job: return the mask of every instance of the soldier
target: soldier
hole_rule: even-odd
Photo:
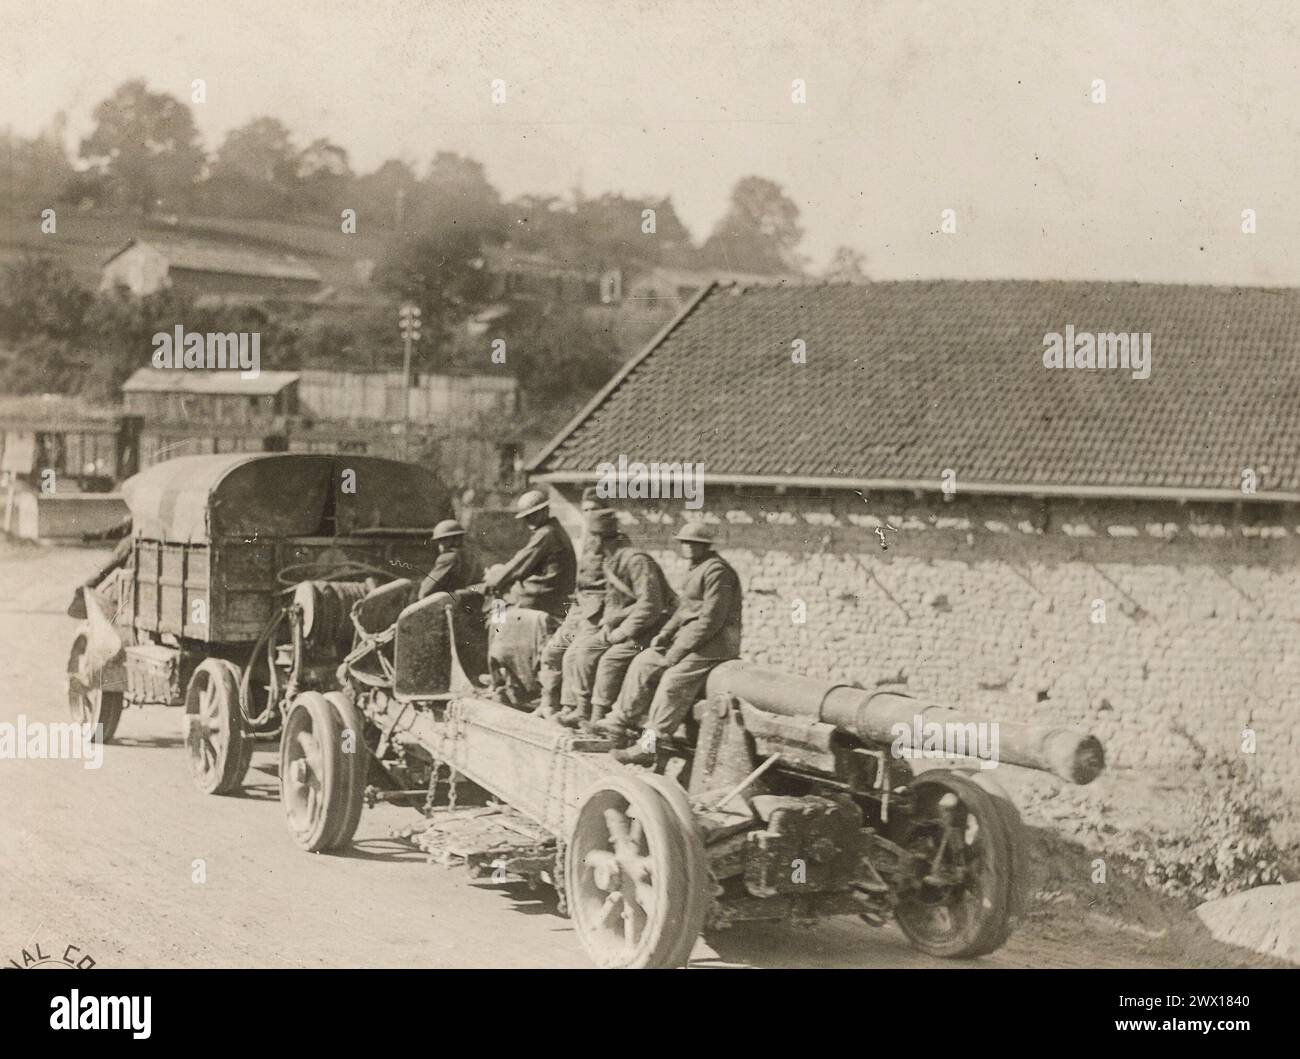
[[[538,690],[536,671],[541,652],[565,616],[576,581],[576,559],[571,540],[557,519],[550,515],[548,498],[540,490],[529,490],[518,499],[516,518],[524,520],[533,531],[527,543],[505,564],[489,571],[485,586],[502,599],[509,589],[508,607],[504,612],[494,613],[490,621],[489,660],[495,682],[513,705],[520,706]]]
[[[433,532],[432,539],[437,549],[437,557],[433,566],[420,585],[417,598],[422,599],[436,592],[451,593],[479,582],[483,576],[483,569],[473,551],[465,541],[466,530],[457,520],[447,519],[436,524]]]
[[[559,719],[562,723],[576,728],[589,716],[590,725],[600,721],[616,699],[630,664],[641,651],[645,650],[674,609],[675,597],[659,564],[647,552],[635,548],[611,517],[601,528],[605,535],[607,557],[604,563],[606,587],[600,630],[576,639],[564,657],[564,699],[569,708]]]
[[[691,567],[674,614],[654,638],[649,649],[638,653],[627,673],[613,712],[594,727],[619,745],[612,755],[622,763],[649,765],[655,761],[654,744],[658,737],[672,735],[701,695],[709,672],[720,662],[740,656],[742,620],[742,596],[739,579],[734,569],[714,551],[713,531],[700,522],[686,522],[676,536]],[[630,745],[644,721],[644,733],[636,746]]]
[[[593,523],[593,517],[607,515],[612,519],[613,513],[597,495],[595,487],[587,487],[583,492],[580,504],[586,523],[587,532],[577,570],[577,590],[571,607],[563,623],[551,638],[542,653],[539,677],[541,700],[533,714],[543,719],[554,718],[562,704],[563,659],[575,638],[585,631],[598,628],[604,601],[605,587],[603,539]]]

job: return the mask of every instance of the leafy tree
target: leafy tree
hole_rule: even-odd
[[[803,265],[796,248],[803,236],[798,207],[775,182],[755,175],[738,180],[731,194],[729,208],[701,249],[701,255],[706,264],[714,268],[772,274],[799,271]]]
[[[80,145],[80,154],[108,178],[117,202],[148,216],[161,201],[183,197],[191,190],[203,167],[204,157],[190,110],[185,104],[164,93],[151,93],[142,78],[124,82],[109,98],[101,102],[94,111],[95,129]]]
[[[261,117],[229,132],[215,156],[206,190],[212,203],[221,212],[235,212],[258,216],[275,216],[287,208],[297,182],[298,153],[289,130],[277,118]]]
[[[79,338],[94,300],[93,295],[78,284],[68,267],[55,257],[29,253],[6,267],[0,275],[0,337],[13,342],[39,335],[65,341],[73,341]]]
[[[405,228],[411,202],[420,182],[407,162],[389,158],[374,171],[355,180],[354,190],[359,212],[368,222],[392,229]]]
[[[825,279],[832,282],[865,282],[868,278],[865,268],[866,258],[861,252],[849,246],[841,245],[834,252],[823,274]]]
[[[297,160],[294,191],[294,211],[310,215],[331,212],[342,207],[353,178],[346,150],[326,139],[318,138],[300,152]]]

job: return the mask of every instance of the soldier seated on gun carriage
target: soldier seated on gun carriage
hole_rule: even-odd
[[[516,518],[523,520],[533,530],[528,542],[506,564],[489,570],[485,587],[504,607],[494,607],[489,623],[489,668],[493,684],[512,706],[522,707],[539,692],[538,665],[542,651],[564,621],[575,586],[577,562],[572,542],[558,520],[550,514],[548,497],[539,490],[529,490],[518,499]]]
[[[672,616],[654,638],[649,648],[637,654],[626,674],[613,711],[594,725],[595,730],[614,739],[617,745],[612,755],[624,764],[652,764],[655,759],[654,745],[658,738],[672,735],[686,718],[693,704],[701,698],[709,672],[723,661],[740,657],[742,622],[742,593],[737,572],[715,552],[713,531],[700,522],[686,522],[675,537],[692,566]],[[632,745],[640,730],[641,738]]]
[[[659,564],[646,552],[634,547],[628,537],[620,532],[614,511],[603,511],[590,515],[592,532],[602,542],[605,593],[600,624],[578,636],[563,657],[563,698],[567,708],[557,720],[569,727],[589,726],[602,718],[616,699],[630,664],[645,649],[675,608],[676,598]]]
[[[539,676],[541,699],[533,714],[542,719],[556,718],[561,708],[573,705],[562,696],[564,658],[576,640],[599,628],[605,595],[604,540],[600,534],[592,529],[592,520],[598,513],[612,516],[612,512],[597,495],[595,487],[587,487],[583,492],[580,506],[587,528],[577,569],[577,587],[564,621],[547,643],[541,655]]]

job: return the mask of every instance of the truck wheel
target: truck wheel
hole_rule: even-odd
[[[364,718],[347,696],[340,692],[326,693],[325,698],[338,715],[340,723],[340,746],[342,750],[344,782],[343,809],[338,818],[338,830],[329,840],[327,848],[337,848],[350,843],[358,826],[364,803],[364,794],[368,776],[370,753],[364,738],[365,730]]]
[[[119,691],[107,691],[102,688],[103,675],[102,670],[91,671],[87,653],[88,640],[84,633],[76,637],[71,650],[67,666],[69,711],[75,723],[103,726],[94,732],[93,738],[106,744],[114,738],[123,707],[123,694]]]
[[[239,703],[239,673],[237,667],[225,660],[208,657],[197,667],[187,687],[184,702],[188,727],[186,737],[187,759],[195,785],[205,794],[228,795],[240,789],[251,760],[253,741],[246,731]]]
[[[350,841],[359,815],[363,785],[357,782],[358,754],[344,752],[342,736],[345,717],[324,694],[308,692],[297,696],[285,720],[281,736],[280,767],[281,798],[291,836],[299,847],[308,852],[318,852]]]
[[[998,949],[1010,934],[1013,875],[1009,835],[994,797],[962,773],[936,769],[919,776],[908,785],[909,810],[898,817],[891,838],[919,858],[915,885],[901,895],[894,916],[914,947],[934,956],[959,958],[983,955]]]
[[[701,861],[699,846],[690,842],[668,798],[639,777],[614,775],[603,777],[583,798],[574,827],[566,845],[566,894],[570,914],[583,947],[598,966],[621,968],[656,968],[683,965],[702,928],[706,902],[693,892],[707,876],[707,864]]]

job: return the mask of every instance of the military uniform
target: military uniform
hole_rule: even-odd
[[[438,555],[433,566],[420,585],[417,598],[422,599],[436,592],[450,593],[480,582],[483,576],[483,568],[472,549],[468,545],[462,544],[458,546],[444,546]]]
[[[499,594],[510,588],[508,609],[490,620],[489,663],[495,685],[502,689],[513,704],[521,705],[538,690],[537,668],[540,655],[564,618],[576,585],[577,561],[570,538],[556,518],[549,517],[534,528],[528,543],[490,580],[490,586]],[[546,506],[543,497],[541,505],[521,512],[521,517]],[[526,494],[524,500],[542,494]]]
[[[673,610],[675,597],[659,564],[648,553],[634,548],[626,537],[620,537],[604,565],[607,582],[600,628],[575,642],[564,658],[564,684],[566,703],[585,715],[590,711],[592,720],[598,720],[615,702],[629,666],[639,653],[645,649]]]
[[[566,652],[578,637],[585,631],[598,629],[605,598],[604,550],[602,537],[592,532],[584,540],[581,558],[578,563],[576,579],[577,591],[567,615],[542,652],[539,679],[541,690],[540,710],[553,710],[562,705],[567,706],[571,704],[562,698],[563,664]]]
[[[658,645],[638,654],[628,670],[616,706],[607,722],[630,730],[643,725],[661,735],[672,735],[702,693],[708,673],[722,661],[740,657],[742,622],[742,593],[737,572],[715,552],[709,551],[693,566],[682,588],[676,610],[653,642]]]

